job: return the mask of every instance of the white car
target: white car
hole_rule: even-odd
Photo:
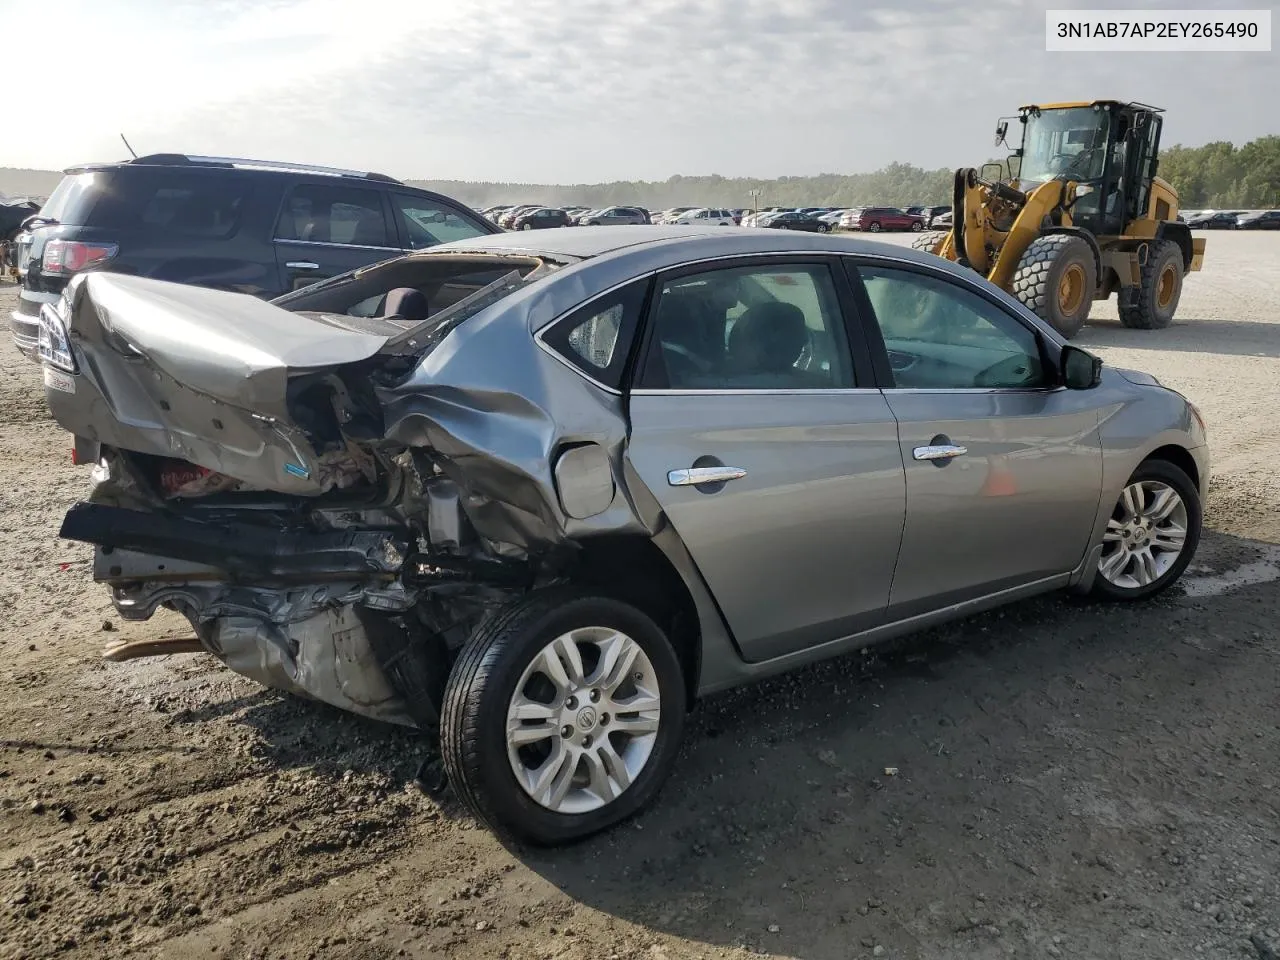
[[[736,222],[731,210],[716,208],[697,208],[681,214],[667,221],[672,224],[735,226]]]

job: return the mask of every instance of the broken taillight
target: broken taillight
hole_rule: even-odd
[[[54,275],[69,275],[91,267],[99,265],[114,257],[118,252],[118,244],[85,242],[59,239],[51,239],[44,245],[41,266],[42,273]]]
[[[210,475],[212,471],[200,466],[183,461],[169,460],[162,465],[160,472],[160,484],[163,492],[167,495],[173,495],[177,493],[183,488]]]

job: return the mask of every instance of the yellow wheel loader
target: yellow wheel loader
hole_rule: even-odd
[[[1010,120],[1021,123],[1021,142],[1007,162],[957,170],[954,183],[953,224],[951,231],[921,235],[912,245],[973,268],[1016,297],[1068,339],[1086,322],[1092,302],[1117,294],[1120,319],[1127,328],[1154,329],[1168,326],[1178,305],[1185,273],[1200,270],[1206,244],[1177,219],[1179,198],[1170,184],[1156,176],[1163,110],[1145,104],[1104,100],[1022,106],[1018,116],[998,121],[995,144],[1007,144]]]

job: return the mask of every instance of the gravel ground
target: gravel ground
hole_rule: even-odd
[[[1183,588],[1145,606],[1107,609],[1064,597],[1043,598],[707,701],[696,709],[683,759],[656,807],[633,823],[566,851],[506,850],[446,800],[440,806],[410,786],[422,748],[412,736],[254,687],[198,654],[112,665],[100,659],[101,645],[126,628],[130,637],[186,635],[185,624],[164,618],[122,628],[88,572],[87,549],[55,539],[62,513],[84,490],[87,469],[70,465],[68,437],[48,420],[36,369],[6,347],[0,354],[0,563],[0,607],[8,619],[0,649],[0,958],[89,957],[242,958],[646,958],[766,956],[801,958],[1273,957],[1280,948],[1280,666],[1275,629],[1280,571],[1280,437],[1270,420],[1280,405],[1280,235],[1210,234],[1206,271],[1189,279],[1175,327],[1147,333],[1121,329],[1109,304],[1078,339],[1113,362],[1147,369],[1193,398],[1209,418],[1215,463],[1206,539]],[[14,288],[0,285],[0,316],[8,316]]]

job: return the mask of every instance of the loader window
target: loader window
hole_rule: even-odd
[[[1043,182],[1057,178],[1086,181],[1099,179],[1103,173],[1110,130],[1111,113],[1090,107],[1044,110],[1038,115],[1028,115],[1023,140],[1023,154],[1019,173],[1020,179]]]

